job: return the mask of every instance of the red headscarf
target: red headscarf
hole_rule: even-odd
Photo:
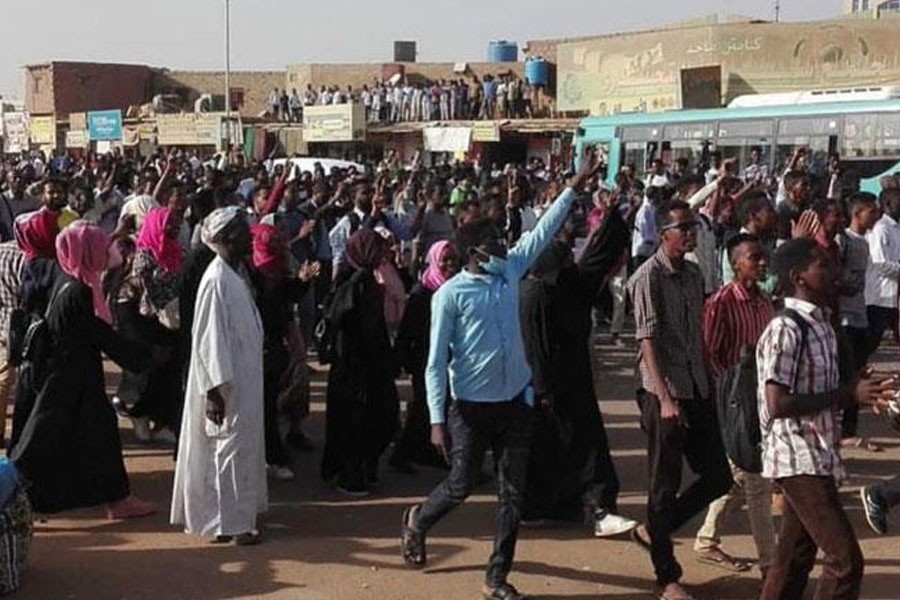
[[[448,279],[441,270],[440,263],[447,254],[451,253],[454,249],[450,242],[446,241],[438,241],[431,246],[426,256],[426,261],[427,267],[423,273],[420,280],[423,286],[430,291],[433,292],[440,288]]]
[[[55,240],[59,233],[58,212],[43,208],[39,210],[21,215],[15,220],[14,231],[16,240],[26,259],[31,260],[38,258],[56,258],[56,249]]]
[[[346,247],[346,253],[347,259],[351,266],[357,269],[373,271],[378,268],[384,257],[384,247],[385,243],[382,237],[380,236],[371,229],[366,228],[358,230],[348,239]]]
[[[148,213],[144,219],[136,245],[137,249],[150,252],[159,265],[167,272],[174,273],[179,271],[183,261],[184,252],[177,239],[169,234],[167,230],[176,215],[168,208],[155,208]]]
[[[253,243],[252,261],[255,269],[269,277],[285,277],[288,273],[288,263],[286,249],[281,232],[274,225],[256,225],[251,228]]]
[[[105,298],[102,288],[101,277],[108,264],[109,256],[110,238],[97,226],[83,222],[76,222],[61,232],[56,241],[57,256],[61,269],[67,274],[88,286],[92,290],[94,312],[97,317],[110,324],[112,320],[111,310]]]

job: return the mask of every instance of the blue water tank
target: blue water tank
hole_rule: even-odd
[[[532,57],[527,60],[525,66],[525,78],[527,82],[533,86],[544,86],[548,85],[549,79],[549,64],[543,57]]]
[[[518,62],[518,46],[516,42],[500,41],[494,41],[489,43],[488,62]]]

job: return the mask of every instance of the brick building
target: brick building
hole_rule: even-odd
[[[136,65],[73,62],[53,62],[26,66],[25,99],[26,108],[31,114],[56,115],[57,119],[67,119],[69,114],[92,110],[113,109],[126,109],[131,105],[147,102],[152,95],[153,69],[147,66]]]
[[[142,65],[135,65],[77,62],[52,62],[26,66],[25,98],[26,108],[30,113],[40,115],[55,115],[58,120],[66,120],[69,114],[94,110],[113,109],[126,110],[130,107],[150,102],[156,94],[173,94],[181,99],[182,110],[193,111],[194,102],[203,94],[212,94],[221,105],[219,109],[224,110],[224,72],[171,71]],[[235,72],[231,74],[232,106],[244,117],[256,116],[265,111],[267,94],[275,87],[285,88],[285,72],[264,72]]]

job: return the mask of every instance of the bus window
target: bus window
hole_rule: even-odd
[[[796,136],[794,137],[779,137],[775,151],[775,175],[783,172],[796,149],[802,147],[807,149],[806,167],[811,173],[816,174],[824,173],[827,168],[827,157],[831,144],[831,137],[822,137]]]
[[[622,144],[622,157],[621,166],[633,165],[637,174],[642,176],[644,172],[647,159],[647,150],[645,142],[626,142]]]
[[[760,157],[759,164],[766,166],[766,171],[771,173],[772,163],[772,141],[769,139],[749,138],[729,138],[725,139],[719,139],[717,149],[721,154],[723,159],[728,159],[733,158],[737,159],[737,166],[740,173],[750,165],[750,157],[753,149],[756,148],[760,151]]]
[[[878,117],[881,136],[881,156],[896,157],[900,156],[900,114],[880,114]]]
[[[856,159],[876,156],[878,152],[878,120],[877,115],[871,114],[847,115],[845,119],[841,152],[842,156],[847,159]]]

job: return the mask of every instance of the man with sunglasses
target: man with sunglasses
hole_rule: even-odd
[[[676,201],[671,203],[662,219],[659,250],[638,269],[629,282],[629,290],[634,306],[636,325],[636,340],[639,344],[639,387],[637,399],[641,413],[641,427],[647,435],[650,478],[647,523],[632,531],[634,540],[651,554],[659,588],[659,597],[665,600],[688,600],[693,597],[679,584],[683,572],[674,555],[671,537],[673,533],[731,487],[732,479],[716,418],[715,406],[711,400],[701,327],[704,292],[704,280],[699,268],[684,257],[696,247],[697,222],[688,204]],[[684,458],[699,478],[679,495]]]
[[[449,462],[450,473],[422,504],[410,507],[403,513],[401,549],[403,560],[410,566],[426,565],[426,533],[468,497],[479,478],[485,452],[491,448],[497,468],[499,505],[496,535],[482,594],[486,600],[520,600],[525,597],[506,581],[513,562],[524,495],[531,436],[534,396],[531,384],[532,374],[526,359],[519,318],[519,283],[562,226],[578,193],[600,168],[600,162],[595,153],[587,154],[579,171],[531,232],[524,234],[515,247],[507,251],[503,235],[488,218],[467,224],[457,232],[458,253],[469,262],[462,272],[442,286],[433,296],[429,355],[426,370],[426,389],[432,427],[431,441]]]

